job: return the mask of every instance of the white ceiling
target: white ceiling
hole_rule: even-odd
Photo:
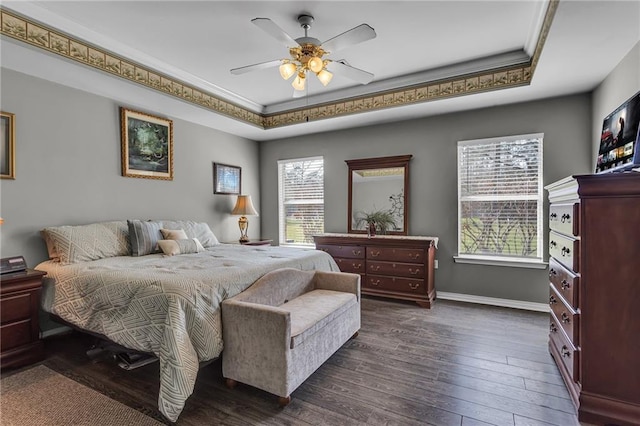
[[[268,113],[415,84],[483,67],[520,62],[532,55],[547,5],[547,1],[476,1],[279,1],[85,1],[3,2],[3,6],[130,59],[156,69],[256,112]],[[142,101],[144,88],[132,89],[129,84],[98,72],[8,40],[2,40],[2,66],[115,98],[130,105],[151,106],[151,111],[193,121],[256,140],[262,140],[530,100],[593,90],[640,39],[640,1],[582,1],[562,0],[559,5],[531,85],[522,87],[441,100],[266,130],[233,120],[159,94],[149,95],[153,100]],[[345,59],[353,66],[374,73],[374,81],[365,87],[337,75],[326,88],[310,77],[308,97],[292,101],[290,81],[283,81],[275,67],[238,76],[229,73],[231,68],[288,57],[287,49],[249,21],[256,17],[270,18],[295,39],[305,34],[295,19],[301,13],[311,14],[316,18],[309,35],[323,41],[362,23],[370,24],[378,34],[376,38],[329,55],[333,59]]]

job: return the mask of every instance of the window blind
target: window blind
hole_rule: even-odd
[[[287,160],[278,161],[279,184],[279,233],[281,245],[306,245],[310,246],[314,245],[313,236],[324,232],[324,162],[322,157]]]
[[[542,203],[543,199],[542,176],[542,154],[543,134],[535,134],[498,138],[458,142],[458,255],[536,259],[542,259]]]

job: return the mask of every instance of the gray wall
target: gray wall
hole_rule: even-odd
[[[597,158],[602,127],[603,119],[620,105],[634,94],[640,90],[640,42],[638,42],[624,58],[593,92],[592,103],[592,152],[594,165]]]
[[[544,183],[547,184],[571,174],[591,172],[593,165],[591,154],[591,105],[589,93],[539,101],[444,115],[402,122],[292,138],[260,143],[262,210],[262,238],[278,239],[277,178],[277,160],[313,156],[323,156],[325,163],[325,232],[347,232],[347,166],[344,161],[350,159],[409,154],[414,156],[410,163],[409,214],[409,234],[440,237],[437,257],[440,267],[436,272],[436,287],[440,291],[544,303],[548,297],[548,279],[546,270],[461,264],[455,264],[452,257],[457,251],[457,193],[456,142],[462,140],[544,132]]]
[[[256,142],[183,121],[174,119],[174,180],[166,181],[121,177],[119,104],[111,100],[6,69],[1,69],[1,110],[16,114],[16,180],[0,180],[0,215],[5,221],[1,228],[1,257],[24,255],[29,266],[33,267],[46,258],[46,249],[38,231],[46,226],[87,224],[92,222],[135,218],[186,219],[207,222],[221,241],[238,240],[237,218],[229,214],[235,202],[236,196],[213,194],[213,161],[242,167],[242,190],[251,195],[258,209],[260,204],[258,146]],[[249,230],[250,237],[258,238],[260,234],[259,220],[254,217]],[[163,117],[163,111],[144,111]],[[136,105],[122,105],[136,110]]]

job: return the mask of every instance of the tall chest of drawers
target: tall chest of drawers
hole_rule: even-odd
[[[581,421],[597,424],[640,425],[640,173],[615,174],[572,176],[547,186],[549,194],[549,276],[550,330],[549,349],[564,379]]]
[[[317,249],[325,251],[333,257],[342,272],[357,273],[361,275],[361,293],[365,294],[414,301],[423,307],[430,308],[436,297],[434,278],[434,266],[437,237],[377,236],[369,238],[360,234],[324,234],[314,237]]]

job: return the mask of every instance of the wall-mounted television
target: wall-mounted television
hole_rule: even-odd
[[[596,173],[602,173],[618,171],[625,171],[640,167],[640,90],[605,118],[604,117],[596,168]]]

